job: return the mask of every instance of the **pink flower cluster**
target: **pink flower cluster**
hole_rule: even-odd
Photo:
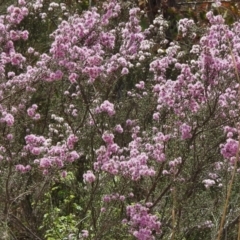
[[[106,195],[103,197],[103,201],[107,203],[108,202],[114,201],[118,200],[123,201],[125,200],[125,196],[123,195],[121,195],[117,193],[114,194],[114,193],[110,195]]]
[[[154,240],[155,238],[153,235],[153,231],[155,231],[157,235],[158,234],[162,231],[160,231],[161,224],[158,220],[156,216],[149,213],[149,208],[145,207],[140,204],[136,204],[132,206],[127,206],[127,214],[130,220],[129,219],[128,223],[130,226],[130,230],[135,237],[139,240]]]
[[[35,104],[32,105],[32,106],[27,109],[27,112],[28,116],[35,120],[41,119],[40,118],[40,114],[38,113],[36,113],[36,111],[38,108],[39,107]]]
[[[129,21],[126,25],[121,25],[124,23],[121,23],[113,29],[107,30],[106,26],[115,18],[119,15],[121,8],[118,2],[114,0],[104,5],[105,12],[102,16],[98,13],[96,8],[86,11],[81,17],[77,15],[70,17],[68,21],[62,21],[57,30],[51,35],[54,39],[50,51],[52,60],[66,72],[66,76],[72,84],[77,83],[79,79],[81,82],[85,81],[90,84],[94,83],[97,80],[101,80],[102,83],[112,81],[113,75],[120,74],[125,75],[129,73],[129,67],[134,66],[131,62],[138,58],[138,50],[145,37],[140,28],[139,25],[138,15],[139,9],[131,9]],[[108,53],[115,47],[116,43],[120,44],[119,52],[108,57]],[[116,35],[121,35],[122,42],[117,43]],[[46,80],[51,79],[48,76]],[[79,78],[81,75],[81,81]]]
[[[16,170],[17,171],[18,171],[22,173],[25,173],[31,170],[31,166],[29,165],[25,166],[21,164],[18,164],[15,166]]]
[[[236,155],[238,148],[238,141],[235,140],[231,138],[228,138],[225,144],[222,144],[220,145],[221,149],[221,154],[225,157],[223,158],[230,159],[233,157],[236,157]]]
[[[111,103],[107,100],[106,100],[100,105],[101,106],[96,108],[96,113],[104,112],[108,114],[109,116],[113,116],[115,113],[114,106],[115,105]]]
[[[188,33],[191,32],[192,29],[195,24],[193,20],[191,19],[183,18],[185,19],[180,19],[178,23],[178,30],[184,37],[187,36]]]
[[[184,123],[180,126],[181,136],[181,137],[183,140],[188,139],[192,137],[192,134],[191,133],[192,127],[188,125],[185,123]]]
[[[157,161],[161,162],[165,160],[165,156],[163,152],[164,146],[159,142],[166,141],[167,137],[163,135],[160,138],[156,137],[156,144],[152,145],[148,144],[145,146],[141,144],[142,140],[139,136],[138,138],[139,127],[134,127],[132,136],[133,140],[129,143],[128,147],[120,148],[114,141],[114,135],[107,132],[103,134],[103,139],[107,146],[102,146],[96,151],[97,157],[97,162],[94,163],[95,170],[100,170],[108,172],[114,175],[118,174],[129,177],[134,181],[138,180],[142,176],[155,176],[155,171],[153,167],[149,166],[149,158],[152,157]]]
[[[14,118],[12,114],[4,112],[3,111],[3,116],[0,120],[0,122],[4,122],[8,125],[6,126],[11,126],[9,127],[13,126],[14,122]]]
[[[76,142],[77,144],[78,141],[78,137],[76,135],[72,134],[67,138],[67,145],[69,149],[73,149]]]
[[[90,183],[94,182],[96,179],[96,178],[92,171],[88,170],[86,174],[85,172],[83,175],[83,180],[84,178],[85,182]]]
[[[7,19],[9,23],[14,24],[19,24],[24,18],[24,17],[28,15],[28,8],[27,8],[23,6],[19,7],[16,7],[12,5],[10,6],[9,6],[7,10],[9,15],[5,18]]]
[[[210,179],[207,179],[203,180],[204,185],[206,188],[210,188],[212,186],[216,184],[216,182],[214,180]]]
[[[67,141],[67,145],[66,143],[58,144],[55,146],[51,144],[51,139],[46,139],[42,136],[37,136],[33,134],[25,136],[26,145],[24,148],[25,151],[29,152],[34,155],[38,156],[40,157],[36,159],[35,158],[34,163],[38,164],[39,166],[45,173],[46,174],[51,167],[53,167],[62,168],[65,164],[70,163],[78,159],[79,159],[80,155],[75,151],[72,150],[74,145],[73,145],[78,139],[75,135],[71,134],[68,138]]]

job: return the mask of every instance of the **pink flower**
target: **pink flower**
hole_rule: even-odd
[[[52,165],[51,161],[47,158],[44,158],[40,159],[40,167],[43,168],[48,168]]]
[[[124,67],[121,72],[122,75],[127,75],[129,72],[128,68]]]
[[[102,112],[106,112],[109,116],[113,116],[115,113],[114,106],[115,105],[111,103],[107,100],[105,100],[100,106],[100,111]]]
[[[101,212],[103,213],[106,212],[106,208],[102,207],[104,208],[101,208]]]
[[[221,149],[221,154],[222,154],[224,158],[230,159],[232,157],[236,156],[236,155],[238,148],[238,141],[235,140],[231,138],[229,138],[225,144],[220,145]]]
[[[102,139],[103,139],[105,143],[109,144],[113,144],[114,135],[110,133],[106,132],[102,135]]]
[[[122,133],[123,131],[123,129],[120,124],[119,124],[115,126],[115,131],[119,133]]]
[[[29,35],[29,32],[25,30],[20,33],[20,37],[24,40],[27,40]]]
[[[8,113],[9,114],[6,114],[4,118],[1,119],[1,121],[6,122],[7,125],[9,126],[13,126],[14,122],[14,118],[13,115],[12,115]]]
[[[19,164],[15,166],[17,171],[22,172],[20,173],[25,173],[31,170],[31,166],[29,165],[25,166],[21,164]]]
[[[27,113],[29,117],[34,117],[35,113],[35,109],[31,107],[32,108],[28,108],[27,111]]]
[[[27,51],[29,54],[35,53],[34,52],[34,48],[30,47],[29,47]]]
[[[82,236],[83,238],[87,238],[89,236],[89,232],[86,230],[82,230]]]
[[[78,74],[74,73],[71,73],[69,76],[69,81],[72,83],[76,83],[78,78]]]
[[[25,5],[26,4],[25,0],[18,0],[18,4],[21,5]]]
[[[135,121],[130,120],[132,119],[127,119],[126,122],[127,127],[128,126],[132,126],[134,122]]]
[[[119,198],[120,201],[124,201],[125,200],[125,196],[121,195]]]
[[[214,180],[210,179],[205,179],[207,180],[203,180],[204,185],[206,188],[210,188],[212,186],[216,184],[216,182]]]
[[[7,138],[9,141],[13,140],[13,134],[9,134],[8,133]]]
[[[16,170],[22,172],[22,173],[25,172],[25,166],[21,164],[17,164],[19,165],[16,165]]]
[[[39,120],[41,117],[42,116],[38,113],[32,118],[35,120]]]
[[[78,137],[76,135],[72,134],[68,137],[67,141],[67,145],[69,149],[73,149],[74,148],[74,144],[78,141]]]
[[[139,83],[135,85],[136,87],[136,88],[140,89],[144,89],[145,87],[145,83],[142,81],[139,82]]]
[[[153,114],[153,119],[156,121],[160,120],[159,119],[159,115],[160,115],[158,112]]]
[[[38,147],[34,147],[31,151],[32,154],[35,155],[39,155],[41,153],[41,149]]]
[[[61,176],[62,177],[64,178],[67,177],[67,171],[62,171]]]
[[[180,126],[181,136],[181,137],[183,140],[191,138],[192,136],[191,132],[192,128],[188,125],[185,123],[184,123]]]
[[[105,195],[103,198],[103,201],[106,202],[110,202],[111,201],[111,197],[109,195]]]
[[[83,174],[83,179],[84,177],[85,182],[91,183],[95,181],[96,179],[96,178],[92,171],[88,170],[87,173]]]

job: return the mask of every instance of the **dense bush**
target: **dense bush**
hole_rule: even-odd
[[[178,23],[177,41],[170,42],[166,35],[169,23],[159,14],[148,28],[141,26],[145,15],[139,9],[126,3],[113,0],[87,10],[87,2],[80,3],[74,2],[56,3],[45,1],[27,2],[19,0],[17,4],[1,9],[0,24],[0,152],[0,230],[3,239],[137,239],[141,240],[162,239],[237,239],[239,212],[239,145],[238,141],[239,119],[240,22],[236,21],[232,24],[225,24],[224,17],[218,14],[221,10],[220,2],[216,2],[214,9],[206,14],[207,22],[203,25],[183,17]]]

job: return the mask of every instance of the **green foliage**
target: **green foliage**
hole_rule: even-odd
[[[58,239],[68,239],[68,235],[76,235],[78,231],[79,218],[78,215],[79,211],[82,209],[77,200],[75,195],[69,191],[69,186],[74,178],[70,171],[68,175],[65,179],[61,179],[59,184],[55,183],[51,188],[44,196],[44,200],[39,207],[45,209],[45,215],[44,213],[42,224],[39,229],[45,232],[44,236],[47,240]]]

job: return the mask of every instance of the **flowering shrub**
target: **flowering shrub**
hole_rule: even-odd
[[[0,16],[0,133],[0,202],[0,229],[4,234],[4,239],[137,239],[141,240],[162,239],[214,239],[219,231],[234,240],[237,236],[236,223],[239,217],[237,192],[239,188],[238,160],[239,103],[238,99],[240,55],[240,21],[228,26],[223,17],[211,11],[207,13],[208,25],[200,37],[197,25],[193,20],[184,18],[178,22],[178,32],[182,40],[170,42],[164,37],[168,23],[159,15],[146,30],[141,27],[142,12],[136,7],[129,8],[125,3],[115,0],[103,3],[101,8],[94,7],[81,13],[75,12],[65,4],[41,1],[19,2],[6,8],[6,13]],[[221,229],[220,222],[228,182],[233,172],[237,172],[231,198],[231,206],[226,213],[227,223]],[[38,34],[27,21],[35,17],[41,27],[47,26],[47,35],[41,34],[41,40],[47,40],[46,47],[32,39]],[[55,27],[51,23],[55,13],[60,16]],[[157,44],[158,52],[152,51]]]

